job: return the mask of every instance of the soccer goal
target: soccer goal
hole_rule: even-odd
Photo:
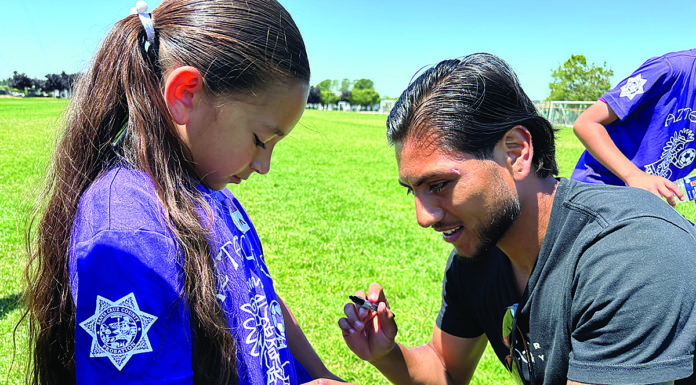
[[[543,101],[537,104],[537,111],[541,114],[554,125],[568,126],[572,126],[578,115],[594,103],[596,101]]]

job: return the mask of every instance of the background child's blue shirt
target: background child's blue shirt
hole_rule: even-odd
[[[82,196],[73,227],[69,252],[71,288],[76,308],[75,355],[77,383],[192,383],[192,356],[194,345],[183,281],[182,258],[177,245],[164,219],[163,211],[148,177],[140,171],[116,167],[97,180]],[[224,309],[228,325],[237,342],[237,364],[240,384],[298,384],[294,359],[288,347],[280,305],[265,263],[260,242],[253,226],[239,203],[228,190],[214,191],[199,187],[214,212],[210,234],[215,244],[212,252],[216,267],[217,296]]]
[[[601,97],[617,115],[619,119],[606,126],[606,130],[614,143],[629,160],[639,168],[649,174],[661,176],[671,180],[676,180],[689,174],[696,166],[696,103],[696,49],[669,53],[662,56],[649,59],[627,78],[623,80],[614,88]],[[585,150],[581,156],[572,174],[572,179],[585,182],[624,185],[623,181],[612,173]]]

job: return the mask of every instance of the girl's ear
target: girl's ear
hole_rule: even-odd
[[[203,80],[201,74],[196,68],[188,66],[183,66],[175,69],[167,74],[165,81],[164,97],[170,113],[175,123],[182,125],[187,124],[194,107],[194,98],[197,93],[202,90]]]

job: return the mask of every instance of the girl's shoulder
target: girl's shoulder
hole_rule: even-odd
[[[81,196],[75,222],[75,226],[85,221],[93,231],[104,230],[128,231],[133,230],[146,230],[165,233],[166,229],[162,206],[158,199],[153,183],[147,174],[139,170],[121,167],[116,167],[109,170],[96,179]]]

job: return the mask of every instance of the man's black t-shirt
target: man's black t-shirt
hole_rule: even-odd
[[[692,372],[693,354],[696,343],[696,230],[673,209],[649,192],[632,188],[586,184],[562,179],[557,189],[547,230],[537,261],[521,298],[516,294],[512,268],[508,259],[497,247],[479,260],[469,260],[450,254],[443,284],[443,298],[437,324],[443,331],[459,337],[472,338],[485,333],[501,362],[509,353],[502,340],[502,320],[507,307],[518,302],[518,323],[525,334],[534,384],[565,384],[567,379],[585,383],[653,383],[688,377]]]

